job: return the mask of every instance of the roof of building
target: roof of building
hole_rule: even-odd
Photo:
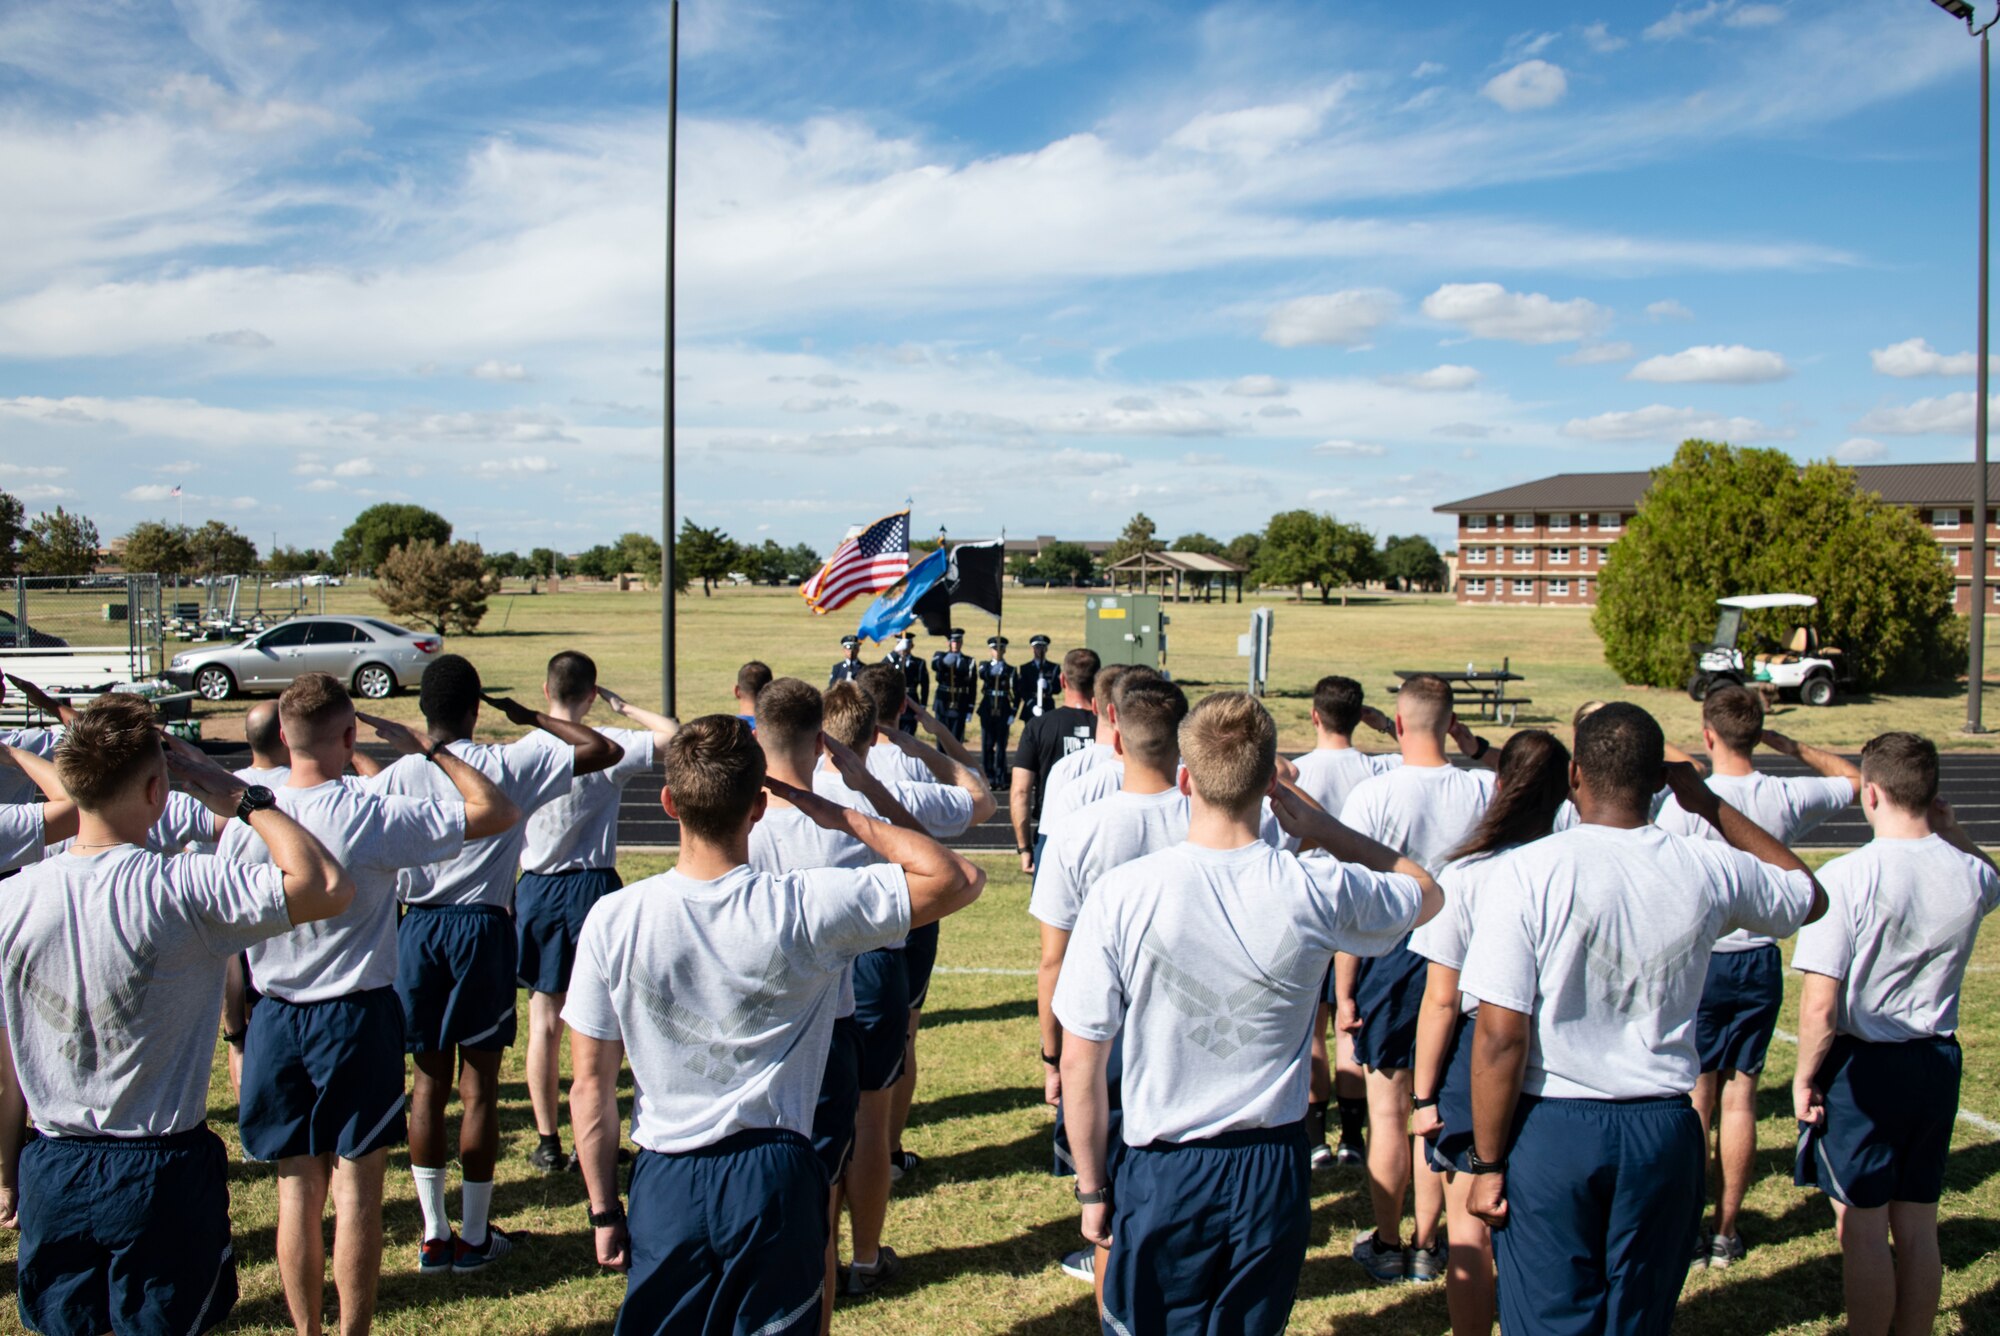
[[[1244,574],[1249,568],[1225,558],[1202,553],[1161,551],[1137,553],[1107,567],[1107,571],[1150,570],[1176,570],[1187,573],[1214,574]]]
[[[1636,472],[1559,474],[1436,506],[1436,513],[1636,509],[1650,481],[1650,472]],[[1885,502],[1908,506],[1972,504],[1975,479],[1973,463],[1923,463],[1859,466],[1854,469],[1862,488],[1879,494]],[[1988,465],[1988,496],[2000,498],[2000,465]]]
[[[1113,540],[1062,540],[1052,535],[1041,535],[1031,539],[1009,538],[1005,540],[1004,549],[1009,555],[1021,553],[1036,555],[1048,547],[1060,541],[1070,542],[1094,556],[1101,556],[1113,546]]]

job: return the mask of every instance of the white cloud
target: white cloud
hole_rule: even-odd
[[[550,474],[558,471],[558,466],[547,457],[536,455],[499,459],[481,460],[475,468],[482,476],[495,477]]]
[[[1283,347],[1316,345],[1359,346],[1368,343],[1376,330],[1393,319],[1402,299],[1395,293],[1381,288],[1361,288],[1299,297],[1284,303],[1271,311],[1262,336],[1268,342]]]
[[[1298,417],[1302,415],[1301,410],[1288,404],[1267,404],[1256,410],[1256,416],[1263,418],[1285,418]]]
[[[1649,41],[1667,41],[1690,36],[1713,21],[1728,27],[1743,29],[1774,26],[1784,20],[1786,12],[1782,5],[1767,3],[1742,3],[1738,0],[1710,0],[1702,5],[1679,7],[1644,30],[1643,35]]]
[[[1693,320],[1693,312],[1679,301],[1672,299],[1663,299],[1649,304],[1645,309],[1646,315],[1655,322],[1670,320]]]
[[[331,469],[332,476],[339,478],[355,478],[376,476],[379,471],[374,461],[366,456],[342,461]]]
[[[1759,3],[1755,4],[1740,4],[1725,17],[1724,22],[1727,27],[1748,28],[1773,26],[1782,22],[1785,17],[1785,8],[1779,4]]]
[[[340,491],[340,484],[330,479],[321,477],[313,479],[303,484],[300,490],[310,493],[323,493]]]
[[[1312,446],[1311,452],[1315,454],[1346,458],[1364,458],[1381,457],[1386,454],[1385,448],[1376,444],[1363,443],[1344,439],[1331,439]]]
[[[1124,455],[1108,451],[1090,451],[1072,448],[1052,452],[1042,463],[1049,471],[1071,475],[1095,475],[1131,467],[1131,460]]]
[[[1377,378],[1380,384],[1428,392],[1446,392],[1470,389],[1480,381],[1482,375],[1475,367],[1453,364],[1443,364],[1422,372],[1386,374]]]
[[[1188,437],[1217,436],[1225,433],[1226,427],[1219,419],[1200,409],[1165,406],[1156,406],[1148,409],[1117,408],[1083,409],[1043,415],[1035,421],[1036,428],[1051,435],[1114,435]]]
[[[1642,361],[1627,374],[1627,379],[1660,383],[1724,383],[1741,384],[1762,383],[1783,379],[1791,374],[1791,368],[1779,353],[1737,345],[1703,345],[1691,347],[1676,354],[1655,356]]]
[[[1207,154],[1223,154],[1258,162],[1317,133],[1329,110],[1340,100],[1348,87],[1339,83],[1304,101],[1256,106],[1223,112],[1208,112],[1195,116],[1166,139],[1167,146]]]
[[[1239,377],[1223,387],[1223,393],[1243,397],[1276,398],[1289,394],[1290,386],[1278,378],[1263,374],[1254,374]]]
[[[1841,463],[1852,464],[1872,463],[1880,460],[1886,455],[1886,447],[1879,442],[1865,437],[1855,437],[1844,442],[1833,451],[1833,458]]]
[[[1723,416],[1691,408],[1652,405],[1638,410],[1605,412],[1588,418],[1571,419],[1560,428],[1561,435],[1601,442],[1652,440],[1676,441],[1696,437],[1739,444],[1792,437],[1792,430],[1773,428],[1752,418]]]
[[[519,363],[506,362],[496,359],[488,359],[472,367],[469,373],[473,378],[487,381],[506,382],[524,382],[530,379],[525,367]]]
[[[1601,331],[1609,322],[1610,312],[1583,297],[1559,302],[1541,293],[1513,293],[1495,281],[1467,284],[1445,284],[1423,300],[1421,311],[1432,319],[1459,326],[1474,337],[1537,344],[1580,340]]]
[[[66,475],[70,470],[66,467],[53,465],[43,466],[32,466],[0,461],[0,479],[22,478],[37,479],[52,479]]]
[[[1971,351],[1948,355],[1937,352],[1922,338],[1912,338],[1870,352],[1871,365],[1877,373],[1900,378],[1973,375],[1977,369],[1977,354]],[[1991,365],[2000,366],[2000,357],[1990,359]]]
[[[1561,67],[1539,59],[1526,61],[1494,77],[1485,84],[1481,91],[1483,95],[1508,112],[1545,109],[1560,101],[1567,91],[1567,78]]]
[[[1575,351],[1557,359],[1559,364],[1567,366],[1596,365],[1630,360],[1636,355],[1634,345],[1624,341],[1607,342],[1586,342]]]
[[[1419,63],[1412,72],[1410,77],[1419,80],[1426,80],[1434,78],[1446,72],[1447,67],[1439,62],[1426,60]]]
[[[214,345],[253,350],[264,350],[274,346],[273,340],[253,329],[238,329],[212,333],[206,336],[205,342]]]
[[[1903,436],[1914,435],[1969,435],[1975,425],[1976,395],[1969,390],[1936,397],[1926,397],[1905,405],[1889,405],[1871,411],[1854,423],[1856,433]],[[1990,416],[2000,403],[2000,396],[1994,396],[1989,405]]]
[[[57,500],[75,495],[74,490],[46,483],[31,483],[9,489],[14,497],[23,502],[31,502]]]
[[[174,498],[174,490],[165,484],[147,484],[130,488],[122,494],[124,499],[143,502],[157,502]]]
[[[1601,20],[1587,25],[1579,30],[1579,35],[1591,50],[1600,54],[1609,54],[1624,48],[1628,43],[1626,39],[1611,34],[1606,23]]]

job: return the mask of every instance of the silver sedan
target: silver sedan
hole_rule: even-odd
[[[443,648],[441,635],[414,631],[371,616],[296,616],[232,646],[189,650],[173,657],[164,676],[214,702],[242,692],[282,691],[304,672],[326,672],[348,684],[355,695],[374,701],[388,697],[400,687],[417,684],[428,661]]]

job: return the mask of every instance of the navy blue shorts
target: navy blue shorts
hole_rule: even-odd
[[[1461,1015],[1455,1023],[1448,1041],[1444,1078],[1437,1091],[1439,1098],[1438,1113],[1443,1125],[1439,1133],[1428,1145],[1427,1155],[1432,1167],[1440,1172],[1469,1172],[1469,1157],[1473,1144],[1470,1071],[1475,1015]]]
[[[855,1019],[861,1038],[859,1077],[863,1093],[890,1089],[899,1080],[904,1064],[909,1018],[908,975],[900,950],[883,948],[864,953],[854,961]]]
[[[324,1001],[296,1004],[268,995],[252,1014],[244,1048],[239,1123],[244,1149],[254,1159],[270,1161],[293,1156],[331,1154],[355,1160],[383,1147],[407,1141],[403,1010],[394,990],[384,987]]]
[[[1206,1140],[1128,1148],[1118,1173],[1112,1222],[1114,1241],[1104,1275],[1104,1331],[1171,1335],[1222,1332],[1277,1336],[1286,1329],[1309,1240],[1310,1196],[1307,1137],[1303,1122],[1282,1127],[1230,1133]]]
[[[1123,1030],[1113,1036],[1107,1060],[1107,1087],[1108,1101],[1106,1174],[1115,1181],[1116,1165],[1123,1152],[1121,1087],[1122,1077],[1122,1046]],[[1053,1157],[1052,1175],[1058,1177],[1072,1177],[1076,1172],[1063,1106],[1059,1099],[1053,1135]]]
[[[1697,1016],[1697,1042],[1701,1073],[1733,1071],[1754,1074],[1762,1072],[1783,1001],[1783,965],[1780,950],[1774,945],[1748,951],[1711,953]]]
[[[396,990],[403,1006],[406,1049],[411,1053],[445,1052],[458,1048],[486,1051],[502,1051],[514,1042],[516,1027],[516,939],[506,912],[490,906],[411,906],[398,927],[399,959]]]
[[[517,946],[517,977],[519,985],[543,994],[566,994],[585,917],[599,899],[623,886],[615,869],[588,869],[557,874],[524,873],[517,882],[514,924]]]
[[[1794,1181],[1800,1186],[1819,1188],[1841,1204],[1870,1210],[1896,1202],[1931,1204],[1940,1200],[1958,1106],[1962,1061],[1959,1043],[1950,1035],[1897,1043],[1873,1043],[1838,1035],[1816,1077],[1826,1107],[1822,1127],[1801,1126]]]
[[[21,1151],[17,1296],[23,1325],[51,1336],[96,1336],[111,1330],[122,1336],[183,1336],[216,1328],[228,1318],[238,1298],[236,1263],[230,1232],[227,1155],[221,1142],[205,1125],[160,1138],[35,1137]]]
[[[1414,1066],[1415,1038],[1427,981],[1428,960],[1410,950],[1407,937],[1395,950],[1378,959],[1362,958],[1356,984],[1356,1006],[1363,1025],[1354,1038],[1355,1059],[1362,1067],[1376,1071],[1406,1070]]]
[[[860,1089],[859,1078],[861,1032],[851,1016],[835,1019],[826,1066],[813,1117],[812,1145],[831,1182],[841,1182],[852,1157]]]
[[[1620,1336],[1667,1336],[1698,1232],[1705,1188],[1701,1124],[1687,1097],[1624,1101],[1556,1099],[1521,1096],[1505,1185],[1510,1210],[1505,1227],[1494,1230],[1501,1328],[1507,1332],[1616,1333]]]
[[[828,1179],[806,1139],[786,1130],[743,1131],[698,1151],[668,1154],[641,1149],[631,1176],[628,1215],[630,1262],[627,1293],[613,1331],[621,1336],[738,1336],[751,1331],[769,1336],[807,1336],[818,1331],[828,1235]]]
[[[908,1005],[910,1010],[917,1011],[924,1007],[938,952],[939,940],[939,924],[933,923],[910,931],[903,953],[904,963],[908,984]]]

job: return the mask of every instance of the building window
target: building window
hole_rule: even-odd
[[[1488,550],[1483,548],[1466,548],[1466,557],[1468,564],[1486,564],[1488,560]]]
[[[1488,517],[1483,514],[1475,514],[1466,516],[1466,523],[1469,531],[1484,532],[1488,526]]]
[[[1533,581],[1525,579],[1514,579],[1512,583],[1512,594],[1517,597],[1530,597],[1533,593]]]
[[[1483,579],[1468,579],[1465,583],[1465,589],[1468,597],[1485,597],[1487,590],[1487,582]]]
[[[1533,514],[1514,514],[1512,526],[1515,531],[1532,531],[1535,527],[1535,519]]]
[[[1621,527],[1621,517],[1616,513],[1601,513],[1598,517],[1598,527],[1605,531],[1618,531]]]
[[[1549,594],[1553,597],[1564,598],[1568,597],[1570,590],[1570,582],[1565,579],[1554,579],[1549,584]]]
[[[1571,527],[1571,516],[1567,514],[1552,514],[1549,518],[1549,527],[1552,532],[1568,532]]]
[[[1534,561],[1534,549],[1524,547],[1516,547],[1513,553],[1513,562],[1517,565],[1532,565]]]
[[[1570,564],[1571,558],[1571,549],[1567,547],[1556,547],[1549,550],[1549,559],[1551,564]]]
[[[1960,521],[1960,511],[1956,509],[1935,509],[1932,513],[1932,522],[1934,528],[1942,529],[1959,527]]]
[[[1579,587],[1578,592],[1580,598],[1588,599],[1591,595],[1591,582],[1587,580],[1579,581]]]

